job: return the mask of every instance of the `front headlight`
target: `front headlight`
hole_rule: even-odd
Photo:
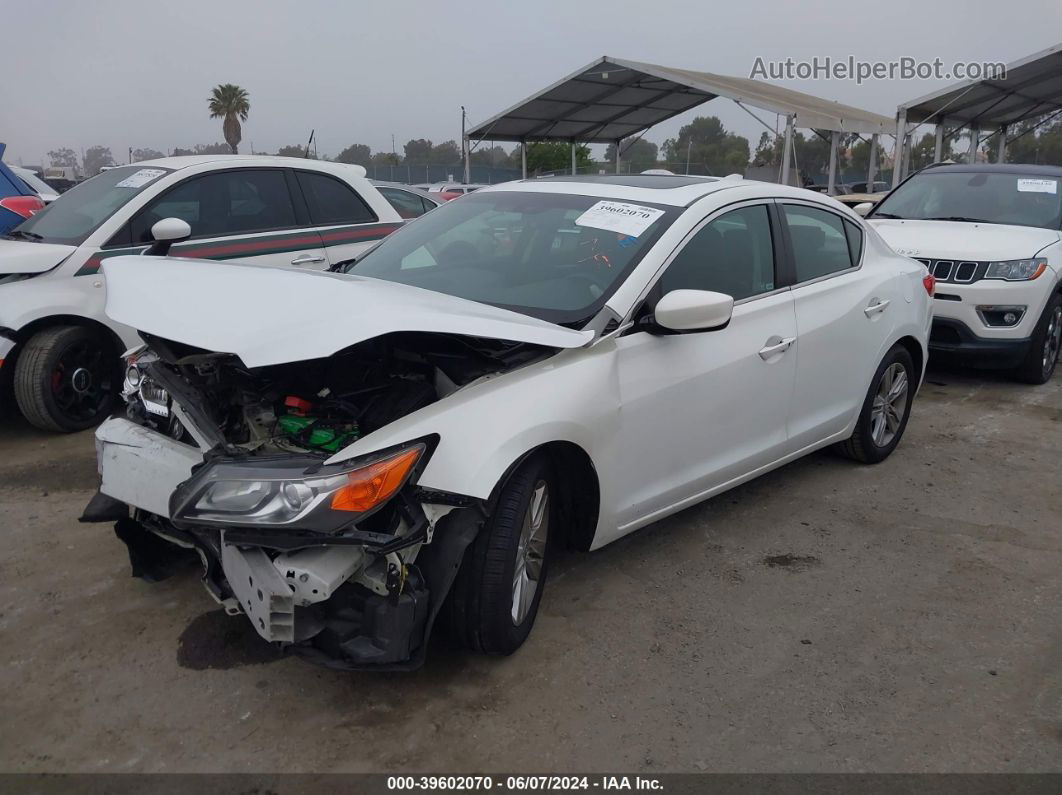
[[[203,524],[274,526],[292,526],[322,532],[336,532],[384,504],[408,481],[426,450],[423,441],[347,464],[321,466],[319,459],[288,456],[244,462],[220,461],[206,467],[179,487],[170,498],[170,514],[175,520]]]
[[[1046,268],[1047,264],[1046,258],[1039,257],[1027,259],[1005,261],[989,262],[984,278],[993,279],[1001,279],[1010,281],[1033,280],[1040,276]]]

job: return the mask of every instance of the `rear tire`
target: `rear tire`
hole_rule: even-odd
[[[912,359],[906,348],[896,344],[885,356],[876,371],[851,437],[835,446],[836,451],[845,457],[867,464],[875,464],[885,460],[898,445],[907,425],[918,376],[915,372]]]
[[[35,427],[45,431],[74,432],[95,426],[107,416],[114,404],[120,370],[114,345],[100,331],[80,326],[55,326],[36,333],[24,345],[16,363],[14,386],[16,401],[23,416]]]
[[[555,530],[556,506],[559,495],[554,487],[555,481],[546,457],[539,455],[529,459],[513,472],[501,488],[493,511],[468,549],[450,595],[450,625],[455,639],[470,650],[492,655],[509,655],[521,646],[532,629],[546,581],[550,529]]]
[[[1055,370],[1062,346],[1062,294],[1056,293],[1048,302],[1039,320],[1032,336],[1029,350],[1024,360],[1012,373],[1016,379],[1029,384],[1040,385],[1050,380]]]

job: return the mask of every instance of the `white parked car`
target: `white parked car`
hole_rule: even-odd
[[[972,365],[1009,369],[1018,379],[1035,384],[1046,383],[1054,372],[1062,342],[1062,168],[1055,166],[974,164],[935,166],[914,174],[883,200],[866,218],[897,252],[922,260],[937,280],[930,348],[935,355],[955,356]]]
[[[46,430],[69,431],[92,427],[111,411],[121,382],[118,354],[140,340],[132,329],[104,316],[105,293],[100,264],[113,256],[141,252],[154,242],[153,227],[165,218],[183,222],[162,224],[168,238],[185,236],[172,249],[176,255],[321,269],[357,254],[402,224],[401,216],[369,182],[360,166],[293,158],[220,155],[166,158],[110,169],[76,186],[0,239],[0,388],[13,389],[21,412],[33,425]],[[237,303],[241,296],[232,294],[226,299]]]
[[[545,585],[551,544],[593,549],[826,445],[867,464],[884,460],[901,441],[926,357],[932,281],[921,264],[893,252],[860,218],[831,199],[798,189],[740,180],[637,175],[514,182],[481,191],[427,213],[336,273],[301,273],[246,264],[136,257],[109,258],[107,312],[115,321],[138,329],[147,344],[128,356],[126,417],[108,419],[97,431],[101,486],[83,519],[116,522],[137,573],[158,578],[172,555],[192,549],[206,563],[205,585],[231,614],[245,613],[262,637],[339,667],[414,667],[423,660],[431,627],[444,603],[457,636],[473,650],[508,655],[530,632]]]
[[[17,166],[9,165],[10,170],[24,182],[30,190],[34,191],[45,204],[51,203],[60,195],[50,186],[46,183],[33,171],[29,169]]]

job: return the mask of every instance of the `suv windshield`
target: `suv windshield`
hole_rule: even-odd
[[[146,187],[171,171],[156,167],[147,168],[134,165],[107,170],[73,187],[42,210],[18,225],[12,232],[24,233],[25,237],[47,243],[79,245],[101,224]]]
[[[1062,228],[1062,191],[1059,178],[1029,174],[992,172],[940,171],[931,169],[914,176],[901,185],[881,202],[868,217],[879,218],[950,220],[1028,226],[1053,229]]]
[[[622,203],[571,194],[499,191],[470,193],[427,214],[383,240],[376,248],[342,270],[358,275],[398,282],[516,311],[556,323],[579,324],[592,318],[681,210],[660,205],[639,204],[634,211],[644,220],[619,232],[591,225],[615,220],[602,216]]]

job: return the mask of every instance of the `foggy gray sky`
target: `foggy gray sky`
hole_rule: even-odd
[[[603,54],[745,77],[757,55],[770,59],[823,57],[889,60],[907,55],[922,59],[1011,61],[1062,40],[1062,4],[1057,0],[948,3],[902,0],[881,3],[763,0],[753,3],[540,0],[520,3],[447,1],[373,2],[202,0],[97,0],[90,2],[39,0],[4,3],[6,73],[0,84],[0,139],[8,144],[7,162],[41,163],[50,148],[108,145],[118,162],[125,162],[127,147],[171,148],[223,140],[220,121],[207,118],[206,99],[213,85],[234,82],[250,91],[251,109],[240,151],[273,151],[285,144],[304,143],[312,127],[317,129],[318,151],[333,156],[353,141],[389,151],[393,132],[399,149],[408,138],[459,139],[461,104],[475,124]],[[788,86],[892,116],[898,102],[928,93],[947,81],[870,82],[793,81]],[[696,114],[712,114],[756,144],[762,128],[732,103],[720,99],[650,130],[645,137],[659,144]]]

